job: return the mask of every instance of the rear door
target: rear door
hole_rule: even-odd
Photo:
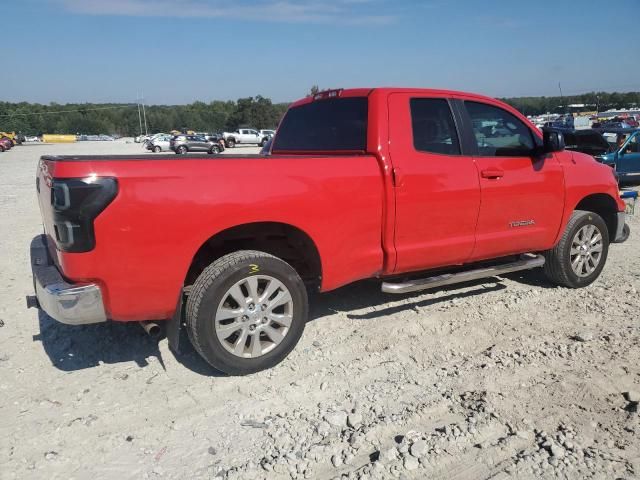
[[[480,205],[480,190],[477,170],[473,159],[461,144],[458,128],[449,100],[444,96],[404,93],[394,93],[389,96],[389,121],[390,155],[394,170],[396,209],[395,244],[397,255],[396,272],[414,271],[465,262],[471,255],[474,245],[476,224]]]
[[[476,234],[476,244],[471,260],[479,260],[517,253],[543,250],[551,247],[559,229],[564,208],[564,178],[562,168],[554,155],[534,155],[535,137],[528,125],[514,114],[500,107],[487,103],[472,101],[460,103],[467,130],[473,132],[472,141],[476,148],[475,159],[480,175],[481,203]]]

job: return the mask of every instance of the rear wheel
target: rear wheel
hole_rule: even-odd
[[[176,153],[179,154],[185,154],[188,152],[188,148],[186,146],[182,145],[176,149]]]
[[[571,288],[581,288],[593,283],[599,276],[606,262],[609,244],[609,238],[607,226],[603,219],[598,215],[592,212],[576,210],[571,216],[564,233],[557,245],[551,250],[545,253],[546,261],[544,268],[546,276],[553,282],[559,285]]]
[[[233,148],[236,146],[236,142],[235,139],[231,138],[230,137],[227,141],[226,139],[227,148]]]
[[[162,150],[160,146],[154,146],[153,151],[156,153],[160,153]]]
[[[268,141],[268,139],[267,138],[263,138],[259,145],[261,146],[259,147],[264,147]]]
[[[220,153],[220,149],[218,145],[214,145],[209,149],[208,153],[211,154],[218,154]]]
[[[244,375],[272,367],[282,361],[296,345],[302,334],[308,317],[308,302],[306,289],[299,275],[289,264],[278,258],[263,252],[246,250],[235,252],[222,257],[209,265],[195,281],[188,299],[186,309],[187,330],[194,347],[206,361],[216,369],[232,375]]]

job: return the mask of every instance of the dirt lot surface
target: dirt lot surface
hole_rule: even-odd
[[[311,318],[300,344],[286,361],[271,370],[240,379],[214,373],[192,350],[177,357],[168,348],[166,340],[152,341],[137,324],[105,324],[81,327],[68,327],[25,307],[24,296],[32,291],[28,251],[30,239],[41,232],[34,177],[38,157],[43,154],[84,153],[140,153],[140,145],[122,142],[24,146],[0,154],[0,296],[0,479],[132,478],[327,479],[429,478],[469,480],[519,478],[623,479],[640,478],[640,294],[640,222],[637,216],[630,219],[632,234],[628,243],[613,246],[603,276],[589,288],[574,291],[551,286],[539,272],[510,275],[432,293],[396,297],[380,293],[377,281],[363,282],[313,299]],[[256,151],[240,147],[232,153]]]

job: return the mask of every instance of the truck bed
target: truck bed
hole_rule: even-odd
[[[376,158],[370,155],[310,156],[288,155],[267,156],[253,155],[148,155],[44,156],[39,163],[40,203],[49,244],[53,245],[50,184],[56,178],[114,177],[118,183],[117,197],[94,221],[96,244],[93,250],[83,253],[66,253],[51,247],[55,262],[69,281],[97,283],[102,286],[108,317],[119,320],[169,319],[175,309],[179,292],[196,253],[214,235],[239,224],[277,223],[293,226],[313,239],[321,259],[332,259],[322,266],[321,288],[328,291],[357,279],[373,276],[381,270],[383,262],[381,239],[383,212],[382,176]]]

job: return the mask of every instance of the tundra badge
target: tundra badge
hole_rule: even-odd
[[[511,227],[521,227],[526,226],[533,225],[536,223],[535,222],[532,218],[531,220],[527,220],[515,221],[509,223],[510,228]]]

